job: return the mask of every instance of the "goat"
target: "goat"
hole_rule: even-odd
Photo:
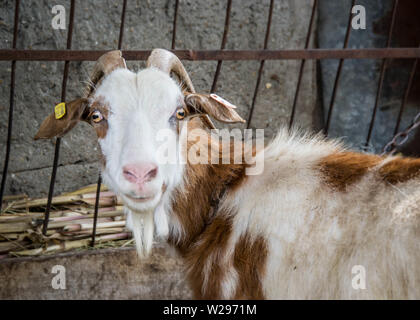
[[[233,106],[213,96],[197,93],[183,65],[175,55],[163,49],[154,49],[148,59],[146,68],[136,73],[127,70],[121,51],[111,51],[99,58],[92,73],[91,82],[83,97],[67,103],[66,115],[58,120],[53,113],[44,120],[34,139],[62,136],[81,120],[90,123],[96,131],[102,155],[102,170],[105,183],[121,196],[132,221],[132,227],[139,256],[146,256],[151,249],[155,228],[158,235],[165,236],[184,259],[190,283],[196,298],[215,299],[420,299],[420,160],[395,156],[385,157],[348,151],[340,142],[327,140],[321,136],[283,130],[264,148],[248,150],[255,162],[262,161],[265,169],[259,175],[246,175],[247,163],[192,163],[188,160],[161,164],[158,160],[159,149],[164,142],[157,138],[162,130],[188,151],[195,145],[189,138],[193,129],[201,129],[209,145],[216,143],[210,132],[214,126],[209,117],[227,123],[244,122]],[[171,75],[171,71],[180,79],[179,84]]]

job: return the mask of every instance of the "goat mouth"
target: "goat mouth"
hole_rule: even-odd
[[[127,194],[123,195],[128,199],[134,202],[146,202],[151,200],[156,196],[134,196],[126,195]]]

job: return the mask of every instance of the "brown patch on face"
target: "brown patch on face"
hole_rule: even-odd
[[[104,101],[102,98],[98,98],[91,104],[90,109],[90,114],[89,116],[95,111],[99,111],[102,115],[103,116],[103,120],[102,121],[97,123],[93,122],[89,117],[89,119],[90,124],[92,125],[96,132],[98,137],[98,139],[102,139],[106,136],[108,128],[108,121],[109,107]]]
[[[376,166],[383,160],[380,156],[363,154],[354,152],[338,152],[324,157],[318,165],[318,167],[322,174],[322,178],[327,185],[339,191],[345,191],[347,187],[360,180],[371,168]]]
[[[108,128],[108,121],[109,107],[104,101],[103,97],[99,97],[94,101],[92,102],[89,108],[89,113],[87,117],[87,120],[92,126],[95,130],[98,137],[98,139],[102,139],[106,136]],[[95,111],[99,111],[103,117],[103,121],[96,123],[91,119],[92,113]],[[106,166],[106,158],[101,149],[100,151],[99,160],[103,170]]]
[[[397,158],[390,161],[383,165],[378,171],[379,175],[380,175],[381,179],[389,183],[394,184],[405,182],[413,178],[420,176],[420,159],[408,158]]]
[[[108,124],[109,123],[105,122],[102,124],[95,124],[94,127],[98,137],[98,139],[102,139],[106,136],[108,128]]]
[[[261,278],[264,274],[268,250],[266,242],[264,238],[260,236],[253,240],[248,233],[241,236],[235,247],[234,258],[233,264],[239,276],[239,281],[237,290],[234,299],[264,299],[264,295],[261,282]]]
[[[221,216],[215,218],[212,222],[199,237],[198,245],[184,256],[187,266],[189,266],[189,280],[195,297],[201,299],[221,299],[221,283],[225,271],[218,258],[221,257],[227,245],[232,229],[232,222],[231,218]],[[206,270],[208,270],[206,285],[204,288],[205,274]],[[206,266],[210,262],[210,269]]]

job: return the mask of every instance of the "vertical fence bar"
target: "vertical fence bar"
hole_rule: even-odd
[[[122,42],[124,33],[125,17],[126,10],[127,0],[124,0],[123,5],[121,17],[120,32],[119,34],[118,49],[121,49],[122,47]]]
[[[381,66],[378,87],[376,95],[375,102],[369,127],[368,133],[365,144],[365,148],[369,145],[377,112],[377,110],[382,91],[386,68],[387,67],[388,59],[383,59]],[[390,24],[387,41],[387,48],[389,48],[391,44],[392,36],[395,24],[396,15],[398,4],[398,0],[394,0],[394,3],[392,13],[392,18]]]
[[[331,119],[332,114],[335,100],[339,81],[341,73],[344,60],[345,59],[340,59],[334,83],[332,95],[329,106],[326,125],[325,124],[324,131],[325,135],[328,135]],[[352,3],[350,9],[349,16],[346,33],[344,41],[343,49],[346,49],[348,45],[350,34],[351,28],[352,12],[352,8],[353,8],[355,4],[355,0],[352,0]]]
[[[413,65],[410,73],[409,78],[407,85],[401,104],[394,131],[394,136],[398,133],[403,113],[405,109],[405,106],[407,102],[412,86],[416,72],[418,64],[418,58],[416,58],[413,63]]]
[[[232,0],[227,0],[226,14],[225,19],[224,30],[222,38],[221,47],[222,51],[225,47],[227,41],[227,37],[229,29],[230,19],[230,15],[232,3]],[[212,85],[211,90],[211,92],[215,92],[219,75],[220,73],[222,62],[220,59],[217,64],[217,66]]]
[[[100,195],[100,191],[102,182],[101,173],[99,173],[97,182],[96,197],[94,211],[93,226],[91,242],[91,246],[94,247],[95,245],[96,234],[97,224],[99,205]],[[118,49],[121,49],[124,33],[125,18],[126,10],[127,0],[124,0],[123,5],[121,17],[120,29],[118,45]]]
[[[15,76],[16,62],[14,59],[11,63],[11,68],[10,91],[10,99],[8,119],[7,137],[5,157],[0,190],[0,208],[1,210],[5,187],[9,161],[10,157],[11,144],[11,140],[13,120],[15,81]],[[12,44],[12,48],[16,49],[18,31],[19,9],[20,4],[20,0],[15,0],[14,23],[14,28]]]
[[[294,98],[292,108],[289,124],[289,130],[290,130],[293,124],[295,115],[297,102],[301,84],[301,81],[303,76],[303,72],[306,61],[307,60],[302,60],[300,66],[299,74],[296,89]],[[308,49],[310,41],[314,19],[316,11],[318,0],[314,0],[311,16],[307,33],[305,44],[305,49]]]
[[[94,217],[93,222],[93,226],[91,242],[91,246],[94,247],[95,243],[96,233],[97,224],[98,214],[99,203],[100,197],[100,192],[102,179],[101,178],[101,174],[99,173],[97,184],[96,197],[95,202]]]
[[[249,129],[253,114],[256,100],[260,83],[264,66],[265,60],[261,60],[258,75],[251,106],[250,112],[248,118],[247,124],[247,128]],[[269,13],[268,18],[265,37],[263,50],[266,50],[268,46],[268,43],[271,25],[273,9],[274,5],[274,0],[271,0],[270,3]]]
[[[48,227],[49,219],[50,212],[55,183],[58,164],[59,154],[61,142],[61,138],[57,137],[56,140],[52,172],[51,176],[47,203],[44,220],[42,234],[46,235]],[[67,39],[67,43],[66,48],[71,49],[72,38],[74,22],[75,0],[71,0],[70,14],[69,29]],[[66,101],[66,91],[68,76],[69,65],[69,61],[65,61],[63,76],[61,97],[61,101]]]
[[[177,20],[178,13],[179,1],[180,0],[177,0],[175,1],[174,12],[173,29],[172,37],[171,48],[172,50],[175,49],[176,39]]]

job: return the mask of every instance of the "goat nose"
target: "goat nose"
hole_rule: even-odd
[[[158,172],[158,169],[156,165],[152,163],[144,163],[142,164],[131,164],[123,166],[123,174],[124,178],[130,182],[138,184],[143,184],[155,178]]]

